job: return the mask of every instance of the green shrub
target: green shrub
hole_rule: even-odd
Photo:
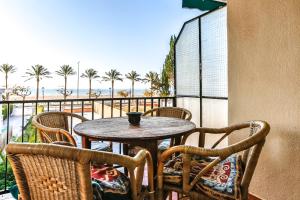
[[[5,156],[2,155],[2,152],[0,152],[1,157],[0,166],[0,191],[5,189],[5,175],[6,165],[6,161]],[[12,169],[9,163],[8,162],[7,169],[7,173],[6,177],[7,189],[8,189],[12,186],[16,184],[15,181],[14,175],[13,174]]]
[[[2,112],[3,120],[7,119],[8,115],[8,108],[7,104],[3,104],[5,105],[2,105]],[[13,108],[14,108],[12,104],[10,104],[9,107],[9,112],[10,110],[9,115],[12,114],[13,110]]]
[[[27,122],[24,128],[23,141],[23,142],[27,142],[34,143],[39,141],[36,141],[37,137],[36,133],[36,129],[32,124],[32,117],[30,117]],[[22,142],[22,136],[21,136],[16,139],[17,142]]]
[[[23,139],[24,142],[30,142],[34,143],[36,140],[36,131],[32,124],[32,117],[29,119],[28,119],[27,123],[24,128],[24,132]],[[5,155],[2,154],[2,152],[0,152],[0,191],[5,189],[5,175],[6,165],[6,160]],[[6,189],[8,189],[12,186],[15,185],[15,181],[11,166],[10,166],[9,162],[7,166],[7,170],[6,181],[7,187]],[[18,142],[22,142],[22,136],[21,136],[17,138],[13,136],[12,140]]]

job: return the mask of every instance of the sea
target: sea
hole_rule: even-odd
[[[45,96],[56,96],[61,95],[58,91],[58,89],[40,89],[40,96],[44,95]],[[101,96],[108,96],[111,94],[111,90],[109,89],[92,89],[92,91],[101,91]],[[144,93],[146,89],[135,89],[134,93],[136,97],[137,96],[143,96]],[[79,96],[84,96],[88,95],[88,89],[79,89]],[[127,93],[130,93],[130,89],[115,89],[114,93],[117,94],[118,91],[125,90],[129,92]],[[72,95],[77,95],[77,89],[67,89],[72,91]],[[35,96],[36,92],[36,90],[35,89],[31,89],[31,95],[29,96]]]

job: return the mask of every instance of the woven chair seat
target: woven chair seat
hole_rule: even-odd
[[[109,166],[105,166],[103,165],[104,166],[99,166],[97,167],[93,166],[91,170],[91,174],[93,190],[94,198],[96,200],[119,200],[117,199],[127,200],[131,199],[130,192],[130,181],[128,177],[118,170]]]
[[[237,155],[232,155],[221,162],[215,166],[204,175],[196,184],[194,189],[198,192],[204,193],[205,194],[213,199],[217,197],[220,199],[240,199],[241,193],[240,188],[242,172],[241,161],[241,157]],[[177,185],[182,185],[183,163],[182,155],[180,155],[168,161],[165,165],[163,173],[164,175],[164,182],[167,183]],[[193,155],[191,163],[190,176],[192,181],[198,173],[205,167],[215,159],[209,158],[204,159]]]

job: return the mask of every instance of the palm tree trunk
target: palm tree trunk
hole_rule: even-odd
[[[65,75],[65,80],[64,93],[64,100],[66,100],[67,94],[67,78]]]
[[[92,81],[93,80],[89,79],[89,100],[91,97],[91,83]]]
[[[9,96],[7,89],[8,89],[8,76],[6,72],[5,78],[5,82],[6,96],[6,100],[8,100]]]
[[[8,75],[6,73],[5,78],[5,88],[7,91],[8,87]]]
[[[39,78],[37,78],[37,82],[36,93],[36,100],[40,99],[39,98]]]
[[[153,97],[153,84],[151,80],[150,85],[151,88],[150,89],[151,97]]]
[[[114,80],[112,80],[112,98],[114,98]]]
[[[132,97],[134,97],[134,79],[132,82]]]

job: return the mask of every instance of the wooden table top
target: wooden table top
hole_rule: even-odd
[[[114,141],[123,142],[121,141],[155,140],[159,140],[163,139],[170,138],[182,135],[190,131],[196,127],[195,123],[185,120],[176,118],[162,117],[142,117],[141,120],[140,125],[136,126],[129,124],[127,116],[120,118],[112,118],[102,119],[87,121],[77,124],[74,128],[74,132],[79,135],[88,137],[91,139]]]

